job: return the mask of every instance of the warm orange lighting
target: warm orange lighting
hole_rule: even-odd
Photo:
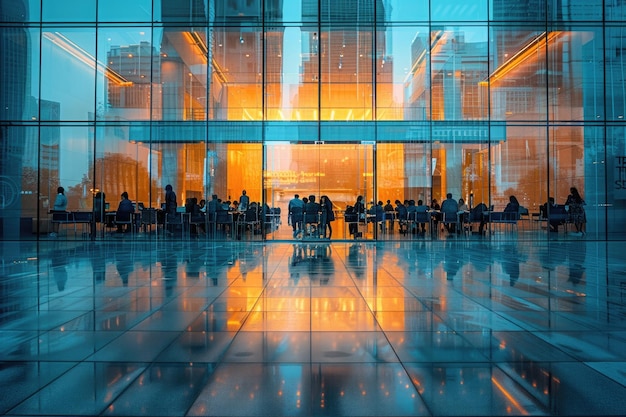
[[[502,393],[511,403],[514,406],[518,409],[520,413],[525,415],[528,414],[523,408],[517,401],[512,394],[507,391],[505,387],[500,384],[495,378],[496,377],[492,377],[491,380],[492,382]]]

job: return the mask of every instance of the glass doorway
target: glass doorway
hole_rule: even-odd
[[[264,199],[274,212],[280,211],[280,219],[270,226],[271,230],[266,236],[268,240],[293,240],[293,230],[288,220],[288,202],[297,194],[302,198],[314,195],[317,202],[325,194],[333,204],[336,221],[332,222],[332,240],[350,238],[344,219],[344,213],[347,205],[353,205],[359,195],[363,196],[365,202],[375,201],[374,166],[374,144],[348,143],[339,144],[318,142],[312,143],[266,142],[264,149],[265,168],[264,173]],[[373,227],[362,226],[362,238],[374,239]]]

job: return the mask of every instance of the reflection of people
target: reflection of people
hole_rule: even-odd
[[[583,199],[580,195],[576,187],[570,187],[570,194],[567,199],[566,204],[568,207],[569,216],[570,220],[574,225],[576,229],[576,234],[584,236],[586,231],[584,229],[586,221],[586,216],[584,207],[585,203]]]
[[[131,220],[132,213],[134,212],[134,208],[132,202],[128,199],[128,194],[125,190],[121,195],[121,199],[116,212],[116,221],[123,222],[127,222]],[[118,223],[117,228],[117,232],[122,234],[123,230],[123,225]],[[126,232],[131,232],[131,224],[126,224]]]
[[[64,188],[60,186],[57,189],[57,196],[56,196],[52,212],[53,212],[53,221],[54,219],[55,213],[65,213],[67,209],[68,200],[64,193]],[[59,222],[53,222],[53,232],[49,233],[51,237],[56,237],[58,233],[59,226]]]
[[[580,240],[573,240],[567,246],[567,250],[569,261],[568,271],[569,273],[568,281],[574,284],[578,284],[585,279],[586,271],[585,273],[586,246],[585,242]]]
[[[63,291],[65,287],[68,277],[68,273],[66,268],[67,260],[67,253],[63,253],[63,251],[57,250],[51,252],[51,264],[53,276],[56,283],[58,291]]]
[[[333,205],[330,199],[326,195],[322,195],[320,199],[321,210],[322,212],[321,218],[321,222],[323,229],[323,237],[326,238],[331,239],[332,235],[332,227],[331,222],[335,220]],[[326,234],[328,229],[328,235]]]

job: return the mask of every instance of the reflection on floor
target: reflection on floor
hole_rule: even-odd
[[[597,242],[575,239],[560,241],[520,242],[463,240],[389,242],[273,243],[184,241],[2,242],[0,333],[0,415],[295,416],[546,415],[623,415],[626,407],[626,242]]]

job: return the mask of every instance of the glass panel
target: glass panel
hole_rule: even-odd
[[[2,80],[6,83],[0,90],[0,120],[39,120],[38,102],[39,86],[39,56],[40,52],[39,37],[39,30],[21,27],[6,27],[0,29],[0,37],[3,43],[2,56],[3,67],[2,72]]]
[[[348,205],[354,205],[357,196],[362,195],[364,203],[373,201],[373,145],[345,144],[291,144],[287,142],[266,142],[265,147],[266,156],[265,181],[266,200],[269,206],[280,208],[282,223],[266,238],[279,239],[293,239],[293,225],[288,220],[289,202],[297,193],[300,199],[313,195],[318,203],[322,195],[326,196],[332,203],[336,220],[331,223],[332,235],[328,232],[326,236],[335,239],[350,238],[350,231],[344,221],[344,211]],[[374,238],[374,228],[364,224],[358,227],[364,238]],[[315,236],[310,234],[304,237],[311,238]],[[324,236],[322,230],[319,236]]]
[[[431,103],[430,116],[432,120],[472,120],[485,119],[488,113],[481,82],[487,78],[488,72],[488,51],[487,28],[482,26],[458,27],[432,28],[430,39],[431,45]]]
[[[265,0],[264,4],[265,10],[265,17],[266,23],[274,24],[302,22],[303,23],[318,22],[318,1],[292,1],[270,0]]]
[[[567,1],[547,1],[549,21],[601,21],[603,17],[603,0],[571,0]],[[612,3],[610,1],[606,3]]]
[[[491,158],[491,172],[490,181],[491,189],[489,205],[493,205],[495,211],[503,211],[509,201],[510,196],[515,196],[521,206],[527,208],[529,213],[538,213],[541,205],[547,201],[548,195],[553,196],[554,190],[546,188],[547,178],[546,130],[545,125],[516,124],[508,123],[506,127],[506,136],[503,141],[500,133],[492,127]],[[486,183],[487,177],[483,177]]]
[[[384,22],[401,22],[424,21],[428,21],[429,17],[429,0],[397,0],[393,2],[386,2],[391,5],[383,5],[384,9]],[[383,22],[377,19],[377,24]],[[381,7],[379,2],[376,7]]]
[[[90,170],[89,174],[95,186],[92,192],[95,196],[100,192],[104,202],[109,204],[109,211],[115,211],[119,203],[121,194],[126,191],[130,200],[137,205],[140,201],[146,207],[158,207],[150,192],[158,177],[150,172],[152,162],[159,162],[159,154],[151,151],[148,138],[142,138],[131,132],[136,131],[131,126],[117,123],[109,123],[96,128],[97,138],[95,168]]]
[[[427,111],[430,100],[430,47],[429,32],[427,27],[402,27],[386,26],[380,27],[377,36],[378,42],[385,42],[376,46],[380,53],[380,58],[377,62],[376,85],[376,120],[427,120]]]
[[[153,5],[154,21],[160,21],[169,23],[205,25],[208,22],[209,14],[215,10],[210,8],[209,3],[213,3],[213,0],[209,1],[200,1],[196,0],[192,1],[168,0],[155,0]]]
[[[621,0],[613,0],[604,2],[605,14],[605,21],[622,21],[626,19],[626,3]]]
[[[48,29],[44,30],[42,37],[40,118],[44,121],[76,121],[93,120],[95,113],[95,88],[96,71],[103,71],[101,67],[97,65],[95,51],[95,29]]]
[[[0,13],[0,22],[9,22],[13,23],[20,22],[36,22],[40,20],[40,0],[8,0],[12,7],[3,7]]]
[[[3,147],[0,156],[0,239],[7,240],[30,239],[37,230],[37,223],[32,220],[37,218],[39,209],[43,210],[41,215],[47,219],[47,208],[41,199],[41,206],[38,201],[38,168],[37,163],[39,156],[38,136],[36,127],[0,125],[0,141]]]
[[[241,24],[247,24],[245,25],[256,24],[261,25],[263,20],[262,8],[263,4],[263,0],[211,0],[214,5],[214,21],[219,24],[234,26]],[[270,10],[275,10],[279,7],[276,4],[277,0],[270,0]],[[170,0],[175,2],[178,0]]]
[[[512,2],[509,0],[492,0],[490,8],[491,19],[495,21],[531,22],[545,22],[547,10],[546,9],[546,2],[533,0],[521,0]]]
[[[97,111],[96,115],[99,120],[150,120],[150,98],[153,89],[158,90],[160,86],[151,83],[152,68],[158,67],[160,61],[158,52],[151,45],[150,28],[101,28],[98,33],[98,66],[99,70],[97,74]]]
[[[92,211],[93,170],[94,150],[94,131],[92,127],[85,125],[68,126],[64,125],[47,125],[41,127],[40,132],[41,149],[40,160],[40,199],[44,208],[51,210],[57,197],[57,187],[64,187],[68,211]],[[66,230],[60,232],[59,236],[70,238],[74,235]],[[48,215],[43,212],[41,216],[42,220]],[[49,231],[53,231],[50,225]],[[59,232],[55,228],[53,232]]]
[[[606,27],[606,47],[604,53],[604,60],[606,75],[605,101],[607,104],[607,113],[606,118],[613,121],[618,120],[623,120],[626,114],[626,84],[624,81],[624,74],[626,74],[626,37],[626,29],[623,25]]]
[[[323,29],[321,43],[322,52],[321,61],[321,120],[339,120],[344,121],[369,120],[373,118],[372,106],[373,102],[373,39],[374,32],[355,27],[332,27],[334,28]],[[378,67],[384,63],[384,56],[381,55],[375,58]]]
[[[42,0],[42,21],[47,22],[95,22],[96,18],[96,0]]]
[[[350,0],[346,1],[324,0],[319,0],[321,12],[320,20],[323,22],[332,22],[354,24],[373,22],[375,14],[378,21],[384,21],[384,6],[380,0],[375,1],[369,0]]]
[[[550,167],[548,187],[557,204],[565,204],[570,193],[570,187],[576,187],[579,191],[582,197],[585,198],[585,194],[586,182],[584,174],[585,166],[585,145],[584,130],[582,126],[570,125],[553,125],[549,127],[549,167]]]
[[[574,233],[581,230],[586,232],[593,237],[605,238],[605,210],[607,197],[601,184],[606,184],[605,169],[606,162],[603,129],[599,127],[586,127],[574,125],[551,126],[549,147],[551,164],[550,187],[558,204],[567,204],[568,198],[571,194],[571,188],[575,187],[586,204],[584,208],[586,218],[577,226],[574,218],[575,212],[569,212],[570,218],[569,232]],[[607,168],[616,167],[614,156],[620,156],[613,154],[609,159],[610,164]],[[618,143],[620,135],[618,131]]]
[[[265,36],[265,92],[266,120],[276,121],[295,120],[318,120],[319,79],[318,28],[311,28],[284,27],[273,31],[267,32]]]
[[[599,206],[597,214],[598,218],[590,219],[590,223],[598,222],[599,233],[603,225],[610,225],[608,231],[610,239],[618,239],[622,237],[626,231],[626,224],[623,220],[626,216],[626,129],[622,126],[609,126],[607,129],[607,141],[606,145],[607,155],[606,161],[607,177],[606,181],[608,194],[606,198],[607,209],[606,214],[606,223],[602,218],[601,212],[602,208]],[[595,187],[600,191],[603,183],[601,173],[604,165],[598,154],[594,168],[597,172]],[[598,198],[599,205],[602,205],[603,200]],[[591,228],[591,223],[587,228],[588,232]]]
[[[512,27],[508,25],[503,27],[491,27],[490,74],[486,82],[480,82],[483,96],[490,92],[490,107],[492,120],[545,120],[547,108],[546,79],[546,46],[548,42],[552,42],[556,35],[546,33],[543,29],[524,26],[520,27]]]
[[[431,17],[433,21],[486,21],[488,17],[487,8],[489,2],[482,0],[431,0]]]
[[[263,35],[261,30],[257,28],[245,28],[216,28],[210,33],[212,49],[211,61],[212,65],[211,84],[209,104],[211,108],[209,117],[214,120],[239,120],[246,121],[263,120]]]
[[[190,29],[166,27],[155,29],[154,38],[155,45],[151,53],[153,57],[152,70],[152,120],[185,121],[205,120],[207,116],[206,110],[207,90],[207,72],[208,52],[205,32]],[[136,60],[134,56],[129,60]],[[149,49],[149,44],[144,46]]]
[[[549,33],[554,36],[548,40],[549,98],[549,114],[550,120],[600,120],[604,118],[603,83],[604,78],[603,57],[603,45],[601,28],[571,28],[567,30],[557,30]]]
[[[98,2],[98,22],[150,22],[152,19],[152,0],[135,0],[131,1],[125,0],[107,0]],[[159,2],[155,0],[155,7],[158,7]]]

